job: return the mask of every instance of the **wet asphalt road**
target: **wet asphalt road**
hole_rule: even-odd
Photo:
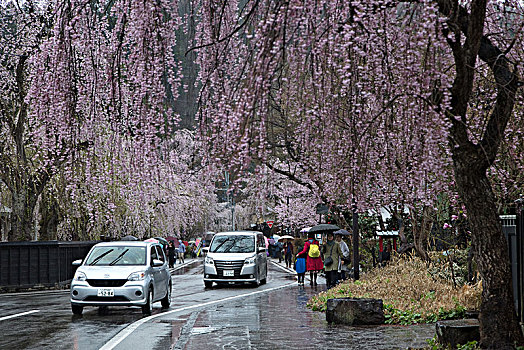
[[[110,308],[106,315],[99,315],[97,308],[85,308],[83,316],[73,316],[70,309],[68,291],[38,292],[20,294],[0,295],[0,349],[100,349],[105,350],[146,349],[294,349],[305,347],[316,349],[395,349],[420,348],[426,345],[426,340],[434,336],[434,325],[410,326],[353,327],[327,324],[324,313],[313,312],[305,307],[310,296],[326,287],[321,284],[316,287],[300,287],[296,284],[294,276],[275,264],[269,264],[270,272],[267,284],[256,288],[248,286],[230,286],[205,289],[202,280],[202,266],[199,262],[192,267],[180,269],[173,277],[172,306],[167,310],[162,310],[159,303],[155,303],[152,317],[144,317],[139,308]],[[2,317],[25,312],[33,312],[22,316],[3,320]]]

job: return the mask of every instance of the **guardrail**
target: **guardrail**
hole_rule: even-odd
[[[52,241],[36,242],[4,242],[0,243],[0,289],[8,290],[41,287],[51,287],[66,283],[73,278],[76,267],[71,266],[72,261],[84,258],[90,249],[98,241],[80,241],[72,242]]]

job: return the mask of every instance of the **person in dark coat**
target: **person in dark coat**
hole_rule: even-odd
[[[287,268],[291,268],[292,263],[293,251],[293,246],[292,242],[288,239],[284,244],[283,248],[284,250],[285,259],[286,265]]]
[[[317,280],[318,272],[323,271],[323,262],[321,256],[315,257],[312,251],[316,251],[320,254],[319,246],[319,242],[314,238],[314,233],[308,233],[308,240],[305,242],[303,250],[297,254],[297,257],[306,257],[306,270],[310,272],[310,285],[317,285]],[[317,247],[313,249],[311,245],[316,245]]]
[[[173,243],[173,241],[169,241],[169,242],[167,250],[169,263],[169,267],[174,267],[174,265],[176,262],[176,249]]]
[[[343,255],[340,245],[337,241],[334,240],[334,234],[331,232],[327,234],[327,241],[322,250],[324,257],[324,268],[326,275],[326,280],[327,288],[329,289],[335,286],[338,282],[338,272],[339,262],[343,263],[342,259]],[[328,258],[331,258],[331,263],[327,266]]]

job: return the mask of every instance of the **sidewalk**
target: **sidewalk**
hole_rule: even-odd
[[[268,257],[268,261],[276,265],[283,270],[288,272],[294,275],[295,279],[298,283],[297,275],[293,267],[289,268],[286,267],[286,263],[284,259],[283,258],[281,262],[280,263],[278,258],[274,258]],[[323,287],[325,291],[325,276],[323,272],[322,272],[318,274],[317,281],[319,285],[323,286]],[[306,271],[305,278],[306,281],[310,281],[310,275]],[[306,285],[308,284],[307,282]]]

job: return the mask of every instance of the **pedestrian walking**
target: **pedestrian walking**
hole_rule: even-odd
[[[291,268],[293,255],[293,244],[292,244],[290,239],[288,239],[284,244],[283,248],[284,250],[286,266],[287,268]]]
[[[180,239],[179,242],[178,253],[178,257],[179,259],[181,264],[185,262],[184,257],[186,249],[186,248],[184,244]]]
[[[304,283],[305,276],[306,270],[306,259],[305,257],[301,257],[297,255],[295,263],[295,271],[297,272],[298,280],[298,285],[303,287]]]
[[[276,242],[277,250],[277,256],[279,260],[279,264],[280,263],[282,262],[282,258],[283,244],[280,242]]]
[[[168,255],[169,267],[171,267],[172,268],[176,262],[176,252],[177,254],[176,248],[174,245],[173,241],[169,241],[168,248],[167,247]]]
[[[327,241],[322,250],[324,257],[324,268],[326,275],[326,280],[327,288],[329,289],[335,286],[338,282],[338,267],[340,262],[343,255],[339,243],[335,241],[333,232],[329,232],[327,235]]]
[[[296,255],[300,257],[306,258],[306,270],[310,272],[310,285],[317,286],[317,279],[318,273],[322,271],[323,267],[323,262],[320,253],[319,242],[315,238],[313,233],[308,233],[308,240],[305,242],[303,250]]]
[[[338,271],[339,276],[339,281],[342,281],[349,277],[348,275],[349,273],[349,268],[351,259],[350,251],[346,243],[342,238],[342,234],[336,234],[335,232],[335,238],[336,240],[339,244],[343,255],[339,262]]]

